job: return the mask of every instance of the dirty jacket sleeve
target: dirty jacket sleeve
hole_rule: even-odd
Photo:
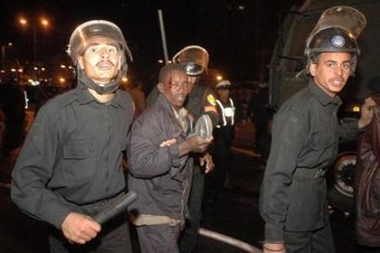
[[[128,160],[130,164],[130,172],[134,177],[141,178],[153,178],[168,173],[172,167],[177,167],[180,165],[179,150],[179,146],[178,142],[170,147],[160,147],[160,144],[164,141],[174,138],[178,139],[182,132],[178,130],[174,131],[168,131],[168,128],[172,128],[173,125],[178,125],[178,123],[173,121],[174,116],[168,117],[166,114],[172,110],[163,108],[169,106],[163,101],[163,97],[159,97],[156,107],[147,108],[148,111],[135,121],[132,127],[131,136],[128,151]],[[171,132],[171,136],[167,135]]]

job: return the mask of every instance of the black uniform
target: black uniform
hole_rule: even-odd
[[[180,240],[179,239],[180,252],[184,253],[193,252],[197,244],[198,238],[198,230],[200,226],[200,222],[202,217],[202,204],[204,192],[205,182],[204,170],[199,165],[199,154],[192,154],[194,158],[194,171],[192,185],[189,202],[190,219],[188,221],[184,231],[182,232]],[[203,114],[208,114],[213,122],[213,126],[215,126],[219,120],[219,116],[217,112],[215,98],[213,91],[206,87],[196,84],[193,88],[186,101],[185,108],[195,117],[195,121]]]
[[[306,88],[297,93],[284,103],[274,118],[273,140],[261,190],[260,207],[261,214],[266,223],[265,228],[266,241],[272,243],[286,243],[287,252],[311,252],[304,248],[305,251],[301,251],[293,245],[313,245],[314,252],[326,253],[335,251],[328,217],[326,193],[326,171],[337,157],[339,138],[352,137],[358,132],[357,120],[340,126],[336,115],[341,102],[339,97],[331,98],[311,80]]]
[[[76,244],[70,246],[59,230],[66,216],[71,212],[76,212],[93,216],[103,209],[110,200],[124,192],[125,182],[122,167],[122,152],[126,150],[128,134],[133,115],[132,99],[129,94],[121,90],[116,91],[114,99],[108,104],[99,103],[86,89],[76,88],[50,100],[40,109],[25,141],[12,174],[11,196],[13,201],[19,206],[22,211],[35,218],[51,224],[51,239],[57,247],[61,241],[63,248],[74,247],[73,252],[79,252]],[[113,236],[121,246],[124,242],[130,246],[128,227],[126,217],[121,217],[123,226],[108,224],[109,229],[102,228],[103,234],[85,245],[90,248],[98,243],[102,245],[108,241],[107,236]]]

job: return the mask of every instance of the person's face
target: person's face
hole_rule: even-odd
[[[198,82],[199,78],[199,76],[188,76],[189,90],[189,92],[191,92],[194,86]]]
[[[169,73],[169,77],[167,78],[165,83],[159,83],[158,88],[161,93],[162,93],[172,106],[173,106],[177,109],[180,109],[183,105],[189,92],[190,93],[188,80],[186,72],[182,71],[174,70]]]
[[[89,44],[82,55],[78,57],[78,63],[84,71],[88,77],[96,83],[102,85],[106,84],[116,77],[121,66],[122,53],[120,49],[113,42],[108,39],[104,38],[98,38]]]
[[[350,53],[340,52],[326,52],[319,55],[319,60],[315,63],[310,65],[310,72],[314,79],[315,83],[331,97],[333,97],[342,90],[346,83],[350,75],[351,69],[351,61],[352,57]]]
[[[226,87],[225,88],[221,88],[217,89],[217,93],[219,97],[223,100],[227,100],[229,98],[230,94],[230,89]]]

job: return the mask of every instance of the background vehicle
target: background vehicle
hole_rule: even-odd
[[[373,77],[380,74],[378,69],[380,65],[380,48],[378,44],[380,40],[380,20],[378,16],[380,12],[380,1],[372,0],[306,0],[300,8],[294,7],[291,12],[287,15],[279,32],[279,37],[275,46],[269,68],[270,70],[269,76],[270,104],[273,108],[277,108],[288,98],[297,91],[304,87],[308,81],[304,78],[296,77],[299,72],[304,68],[306,61],[304,54],[305,43],[307,38],[324,10],[332,6],[343,5],[351,6],[359,10],[366,16],[367,24],[358,39],[358,43],[361,51],[355,75],[349,79],[348,83],[340,95],[344,103],[341,109],[340,116],[341,120],[351,120],[356,118],[359,114],[360,104],[369,93],[367,86],[367,82]],[[334,165],[329,178],[331,184],[330,193],[330,204],[337,208],[350,212],[353,210],[353,190],[354,170],[356,162],[356,157],[355,155],[356,147],[355,143],[345,143],[340,146],[340,153],[338,158]]]

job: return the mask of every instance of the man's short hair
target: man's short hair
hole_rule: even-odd
[[[186,74],[185,68],[180,64],[175,63],[171,63],[162,67],[159,73],[159,83],[163,83],[164,84],[170,80],[171,72],[176,71],[181,71],[185,73]]]

